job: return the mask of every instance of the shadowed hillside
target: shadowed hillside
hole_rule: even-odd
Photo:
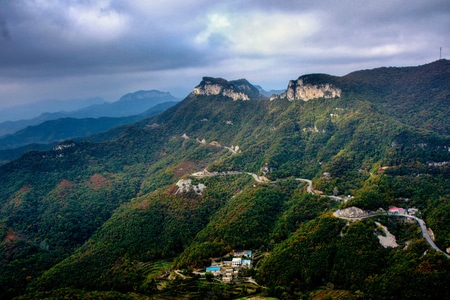
[[[342,77],[316,74],[302,76],[288,85],[287,91],[270,100],[257,94],[258,90],[245,80],[231,81],[207,77],[182,101],[161,114],[110,133],[98,142],[67,141],[49,151],[31,152],[1,167],[0,174],[3,190],[0,200],[1,236],[1,294],[3,298],[22,295],[21,299],[95,293],[105,297],[113,293],[129,299],[144,297],[231,298],[251,294],[290,299],[322,297],[382,299],[398,299],[448,297],[450,260],[429,248],[419,233],[417,225],[381,216],[373,220],[346,222],[332,216],[335,209],[354,205],[369,210],[397,206],[416,209],[435,233],[437,245],[442,249],[450,248],[450,235],[446,225],[450,219],[450,138],[448,133],[450,65],[445,59],[425,66],[358,71]],[[212,261],[221,260],[235,249],[251,249],[255,253],[253,268],[240,272],[240,278],[252,276],[260,285],[223,284],[191,272],[204,270]],[[374,221],[384,225],[396,236],[399,248],[384,248],[376,236],[382,233]],[[314,194],[310,194],[299,178],[312,179]],[[204,176],[191,175],[205,169]]]

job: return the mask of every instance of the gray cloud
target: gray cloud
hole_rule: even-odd
[[[450,6],[447,0],[401,0],[359,1],[349,0],[337,1],[251,0],[218,2],[202,0],[189,1],[171,0],[138,1],[94,0],[59,0],[51,1],[17,0],[0,2],[0,107],[39,100],[43,98],[77,98],[81,95],[105,97],[113,101],[124,93],[139,89],[168,89],[184,97],[204,75],[225,77],[231,79],[244,77],[269,89],[285,87],[288,80],[310,72],[322,72],[339,75],[358,69],[386,66],[419,65],[435,60],[439,57],[439,47],[443,47],[443,54],[449,53]]]
[[[2,21],[0,21],[0,35],[1,35],[3,39],[7,41],[10,40],[10,35],[6,22]]]

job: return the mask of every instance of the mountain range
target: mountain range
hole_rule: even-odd
[[[51,148],[59,142],[68,139],[74,139],[91,135],[106,131],[114,127],[132,123],[157,114],[180,101],[167,92],[162,92],[155,90],[148,91],[139,91],[125,95],[115,102],[90,105],[71,112],[45,113],[36,118],[12,122],[12,121],[5,122],[0,124],[0,132],[9,133],[0,137],[0,162],[5,162],[18,157],[24,153],[31,150],[46,150]]]
[[[70,101],[68,105],[65,101],[53,101],[26,106],[24,107],[20,106],[16,108],[19,113],[9,112],[15,108],[2,111],[6,114],[13,115],[17,115],[26,108],[25,112],[35,110],[39,111],[43,109],[49,109],[38,116],[30,119],[26,119],[11,121],[6,121],[0,124],[0,137],[4,135],[13,134],[18,131],[27,127],[39,125],[46,121],[56,120],[63,118],[77,118],[75,119],[88,118],[113,117],[113,118],[126,117],[142,114],[147,110],[158,104],[166,102],[176,102],[181,100],[171,95],[169,92],[163,92],[156,90],[142,90],[124,95],[117,101],[109,103],[101,102],[99,98],[92,98],[98,101],[93,102],[88,99],[83,101]],[[70,107],[78,107],[74,111]],[[63,109],[65,110],[55,111],[55,109]],[[49,107],[52,105],[54,105],[50,111]],[[39,105],[44,107],[34,108]],[[90,105],[82,105],[85,103]]]
[[[450,61],[440,60],[423,66],[381,68],[357,71],[341,77],[322,74],[309,74],[290,81],[286,90],[267,97],[245,79],[233,80],[205,77],[184,100],[155,116],[87,138],[66,141],[47,151],[32,151],[0,167],[2,190],[0,197],[0,297],[23,299],[50,298],[173,299],[230,299],[252,295],[292,299],[449,299],[450,259],[430,247],[420,233],[420,226],[400,216],[385,215],[389,208],[400,207],[413,211],[433,230],[436,246],[450,252],[450,130]],[[233,284],[224,283],[227,271],[214,279],[204,268],[232,258],[239,248],[253,251],[252,267],[232,271]],[[333,212],[352,207],[374,212],[373,218],[346,220],[336,217]],[[397,240],[389,246],[382,243],[382,237],[392,235]],[[313,181],[310,189],[305,183],[306,179]]]
[[[61,118],[54,120],[47,121],[35,126],[30,126],[13,134],[0,138],[0,161],[7,161],[18,157],[27,151],[34,150],[46,150],[51,148],[58,143],[67,139],[74,139],[88,136],[103,132],[115,127],[136,122],[147,117],[155,115],[176,104],[178,102],[166,102],[156,105],[141,114],[125,117],[117,117],[83,118],[79,119],[73,118]]]
[[[0,122],[14,121],[35,118],[44,113],[55,113],[61,111],[71,111],[98,104],[105,103],[105,100],[99,97],[92,97],[94,98],[80,99],[73,99],[64,101],[62,100],[52,99],[39,101],[32,103],[26,104],[0,109]]]

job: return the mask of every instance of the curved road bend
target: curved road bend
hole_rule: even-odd
[[[300,181],[308,183],[307,192],[311,194],[315,194],[314,193],[312,186],[312,181],[308,179],[298,178],[295,179],[298,181]]]
[[[342,219],[351,220],[357,220],[375,217],[380,216],[397,217],[401,217],[410,218],[416,220],[420,227],[422,232],[422,235],[429,245],[438,252],[442,253],[443,254],[448,258],[450,258],[450,255],[438,248],[430,236],[427,229],[426,224],[423,220],[417,217],[405,214],[388,214],[390,213],[382,214],[373,214],[355,218],[342,217],[337,213],[339,210],[333,214],[334,216]]]
[[[399,216],[413,219],[417,221],[422,231],[422,235],[431,247],[437,251],[443,254],[448,258],[450,258],[450,255],[438,248],[430,236],[427,229],[426,224],[423,220],[417,217],[409,215],[403,214],[381,214],[388,216]],[[222,175],[232,175],[241,174],[245,173],[252,176],[256,182],[263,183],[271,182],[267,178],[259,176],[253,173],[247,172],[231,171],[223,173],[215,172],[210,173],[205,169],[204,171],[196,173],[191,174],[191,176],[198,177],[206,177]],[[308,186],[306,191],[311,194],[315,194],[312,187],[312,181],[308,179],[296,178],[297,181],[307,182]],[[351,220],[354,220],[379,216],[378,214],[365,216],[360,218],[350,218],[340,217],[335,211],[334,216],[339,218]],[[334,196],[327,196],[332,199],[337,200],[342,200],[342,198]]]
[[[417,221],[421,229],[422,233],[422,234],[425,239],[429,244],[432,248],[439,252],[443,253],[448,258],[450,258],[450,255],[438,248],[434,242],[431,238],[428,232],[425,222],[421,219],[414,216],[413,216],[401,214],[397,215],[400,216],[411,218]]]

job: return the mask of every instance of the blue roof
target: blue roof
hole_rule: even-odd
[[[208,267],[207,266],[206,271],[220,271],[220,267],[218,266],[210,266],[212,267]]]

